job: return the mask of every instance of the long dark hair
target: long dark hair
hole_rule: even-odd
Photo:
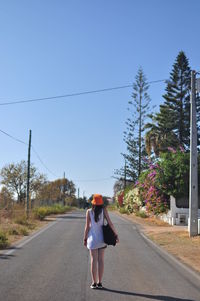
[[[92,205],[92,209],[94,213],[94,217],[96,223],[97,222],[99,221],[99,216],[101,213],[104,207],[103,205]]]

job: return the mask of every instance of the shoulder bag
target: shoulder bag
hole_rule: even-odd
[[[104,242],[108,245],[112,245],[115,246],[116,244],[116,238],[115,234],[112,229],[108,223],[108,221],[106,225],[104,223],[102,227],[103,229]],[[105,222],[105,217],[104,220]]]

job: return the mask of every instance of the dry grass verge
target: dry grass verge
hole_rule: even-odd
[[[56,215],[52,216],[48,216],[44,219],[42,220],[38,219],[34,213],[35,212],[30,212],[30,216],[28,220],[27,219],[25,213],[24,208],[16,204],[14,207],[7,209],[0,210],[0,250],[2,250],[14,244],[25,236],[27,236],[38,230],[54,220]],[[70,209],[69,207],[67,211],[71,210]],[[2,251],[0,251],[1,255]]]

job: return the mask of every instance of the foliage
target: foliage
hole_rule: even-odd
[[[0,207],[3,208],[11,208],[13,203],[13,193],[11,193],[4,185],[1,189],[0,194]]]
[[[172,195],[176,198],[184,195],[188,196],[189,190],[189,153],[184,152],[183,149],[179,149],[169,148],[169,151],[160,155],[160,167],[162,171],[162,172],[159,173],[159,186],[162,190],[164,192],[168,195]]]
[[[17,196],[17,200],[19,203],[23,203],[25,201],[27,184],[27,162],[25,161],[21,161],[21,162],[16,164],[14,163],[9,164],[4,166],[1,170],[0,174],[2,178],[1,184],[5,185],[5,186],[10,193],[12,195],[16,194]],[[37,191],[41,185],[45,182],[46,178],[43,174],[38,173],[36,167],[35,168],[33,164],[31,164],[30,169],[30,193],[35,194],[37,193]]]
[[[124,203],[123,201],[125,209],[130,213],[137,212],[141,206],[142,205],[141,201],[139,197],[139,192],[138,188],[132,186],[134,185],[132,185],[125,189]]]
[[[26,226],[30,225],[29,224],[29,222],[26,216],[27,215],[23,215],[23,216],[18,217],[15,219],[15,223]]]
[[[129,214],[129,213],[125,207],[120,207],[119,210],[120,213],[123,214]]]
[[[82,198],[80,197],[76,200],[78,208],[80,208],[84,209],[89,208],[90,204],[85,196]]]
[[[53,214],[59,214],[64,213],[70,210],[72,208],[68,206],[64,206],[57,204],[56,204],[52,206],[45,206],[36,208],[35,207],[33,211],[36,218],[42,220],[48,215]]]
[[[37,218],[40,220],[44,220],[45,217],[49,214],[48,207],[41,207],[37,208],[34,208],[34,211],[33,211],[36,219]]]
[[[19,231],[20,231],[20,234],[24,236],[28,236],[29,234],[29,232],[26,227],[21,227]]]
[[[150,156],[152,148],[157,157],[162,152],[168,151],[168,147],[172,147],[177,148],[180,146],[184,147],[186,150],[189,149],[190,131],[190,84],[191,72],[188,60],[184,52],[180,51],[173,66],[169,81],[167,81],[166,92],[163,96],[164,100],[164,104],[160,105],[160,112],[154,115],[151,115],[152,123],[148,123],[145,127],[148,128],[148,132],[146,134],[146,150]],[[197,98],[197,124],[200,120],[200,113],[199,98]],[[198,135],[200,131],[198,124]]]
[[[58,179],[54,181],[48,182],[41,186],[36,197],[36,203],[48,204],[49,202],[52,203],[57,203],[62,201],[63,204],[69,203],[73,201],[75,197],[75,193],[76,191],[75,186],[73,182],[65,178],[66,179]]]
[[[134,188],[132,184],[132,186],[127,187],[125,191],[122,191],[117,195],[118,203],[121,196],[122,199],[121,206],[124,206],[124,209],[130,213],[139,211],[142,206],[146,206],[145,207],[148,213],[157,215],[161,213],[166,212],[169,206],[169,198],[171,194],[176,198],[187,195],[188,197],[189,187],[189,153],[185,151],[183,147],[176,149],[172,147],[168,147],[168,152],[161,153],[159,158],[154,163],[148,159],[148,169],[141,173],[138,181],[136,182]],[[199,192],[200,190],[200,154],[199,157],[199,173]]]
[[[117,193],[115,198],[117,206],[120,207],[124,206],[123,205],[124,193],[124,191],[122,190]]]
[[[1,230],[0,231],[0,249],[4,249],[5,248],[9,245],[7,235],[6,237],[6,233]]]
[[[18,229],[16,228],[10,228],[8,232],[9,235],[19,235],[20,234]]]
[[[142,218],[147,218],[148,216],[144,211],[140,210],[138,211],[137,212],[136,210],[135,215]]]
[[[143,159],[146,155],[145,145],[144,140],[144,132],[145,128],[144,127],[146,119],[149,113],[150,107],[150,98],[148,94],[148,89],[149,87],[145,76],[142,68],[139,68],[138,72],[135,78],[135,83],[133,84],[133,88],[132,101],[129,101],[129,109],[131,112],[131,116],[128,118],[126,123],[127,127],[126,131],[124,133],[124,140],[126,144],[127,149],[127,153],[123,154],[124,157],[127,163],[126,172],[127,176],[134,181],[136,180],[146,165],[145,161]]]
[[[136,186],[139,190],[141,201],[145,206],[147,212],[151,214],[157,215],[161,213],[166,212],[168,208],[168,198],[158,186],[157,180],[159,179],[160,168],[159,164],[153,164],[149,161],[149,169],[140,177],[138,183],[137,181]]]

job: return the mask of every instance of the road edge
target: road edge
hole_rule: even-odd
[[[142,226],[131,220],[126,218],[125,216],[122,216],[118,213],[112,212],[115,214],[120,218],[126,221],[135,226],[138,232],[145,241],[150,245],[162,256],[162,255],[169,258],[168,259],[174,262],[179,266],[188,272],[199,281],[200,281],[200,273],[192,268],[192,267],[188,265],[182,261],[174,255],[170,253],[159,245],[150,239],[142,230]]]

